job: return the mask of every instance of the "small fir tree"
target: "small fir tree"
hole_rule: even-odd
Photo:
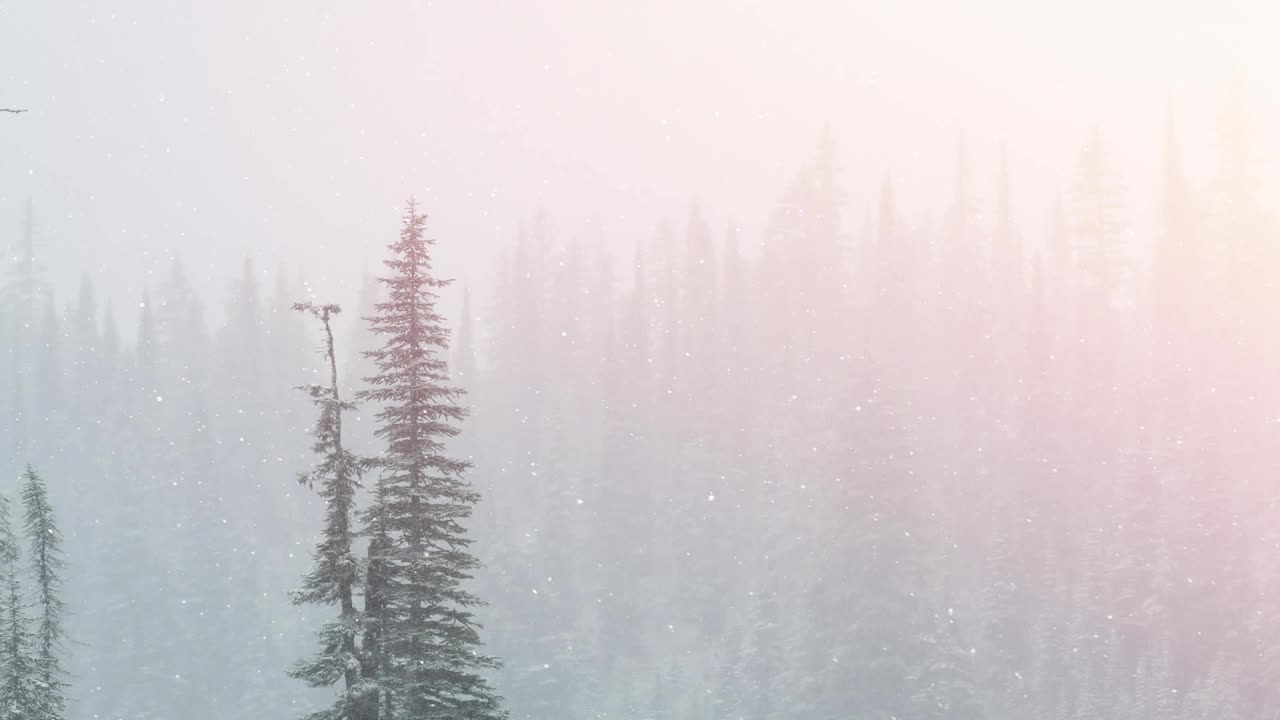
[[[30,720],[37,717],[35,679],[38,669],[36,660],[32,652],[33,639],[31,635],[30,622],[24,611],[24,601],[21,593],[19,563],[21,553],[19,544],[11,526],[9,500],[0,494],[0,570],[3,574],[4,589],[0,599],[0,643],[4,644],[0,661],[0,720]]]
[[[35,606],[39,612],[33,646],[35,664],[34,713],[29,720],[62,720],[65,716],[65,674],[61,664],[60,651],[65,636],[63,626],[65,607],[60,595],[62,584],[62,535],[57,526],[44,481],[29,465],[23,476],[22,498],[25,508],[25,528],[30,542],[31,566],[36,595]]]

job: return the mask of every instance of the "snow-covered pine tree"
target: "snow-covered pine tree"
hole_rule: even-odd
[[[9,500],[0,494],[0,569],[3,573],[4,590],[0,596],[0,642],[3,646],[0,658],[0,720],[29,720],[40,716],[36,714],[34,681],[37,673],[37,664],[32,652],[33,639],[31,635],[30,622],[24,611],[25,606],[21,591],[19,573],[20,547],[11,525]]]
[[[467,415],[458,401],[463,391],[451,386],[446,361],[450,333],[436,307],[437,292],[451,282],[434,276],[429,251],[434,241],[424,237],[425,217],[411,198],[404,215],[399,239],[389,246],[388,275],[380,279],[387,293],[368,320],[373,333],[383,339],[382,347],[366,353],[377,369],[357,398],[379,405],[376,435],[386,443],[386,451],[377,461],[379,472],[372,505],[364,514],[364,523],[371,540],[366,612],[377,637],[365,646],[377,659],[376,677],[384,705],[397,717],[489,720],[508,717],[500,699],[482,673],[499,666],[498,659],[480,654],[478,628],[471,609],[483,603],[463,586],[480,563],[470,552],[464,525],[479,497],[462,475],[469,464],[446,456],[445,442],[459,433],[456,423]]]
[[[339,616],[319,629],[321,647],[315,655],[296,664],[289,674],[315,687],[329,687],[342,680],[344,689],[333,707],[308,716],[317,720],[374,720],[377,716],[377,697],[364,682],[364,667],[357,643],[361,620],[353,599],[359,579],[359,563],[353,552],[355,497],[359,485],[360,461],[342,445],[342,413],[355,407],[342,399],[339,391],[331,318],[340,312],[338,304],[316,305],[308,302],[293,304],[295,310],[309,313],[319,320],[324,330],[323,354],[329,371],[329,386],[317,385],[303,386],[321,412],[312,433],[315,439],[313,450],[320,459],[312,468],[299,476],[299,481],[311,488],[317,487],[327,506],[323,535],[315,550],[315,566],[303,579],[303,586],[292,594],[294,604],[339,605]]]
[[[35,606],[39,611],[33,643],[34,668],[33,713],[24,717],[28,720],[63,720],[65,716],[65,676],[60,657],[61,644],[64,638],[63,621],[65,607],[60,595],[62,584],[62,536],[57,526],[44,480],[28,465],[23,477],[22,497],[25,508],[25,528],[30,542],[31,566],[36,592]]]

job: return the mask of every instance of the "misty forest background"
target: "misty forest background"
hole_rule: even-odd
[[[483,496],[469,527],[485,566],[470,587],[482,599],[485,649],[506,663],[492,678],[515,718],[1214,718],[1273,718],[1280,710],[1280,375],[1275,310],[1280,291],[1277,219],[1261,206],[1258,141],[1238,79],[1218,112],[1215,166],[1202,182],[1184,172],[1173,113],[1150,140],[1165,169],[1160,187],[1126,187],[1100,133],[1085,138],[1059,204],[1035,228],[1011,225],[1019,177],[1001,158],[939,159],[939,173],[955,173],[954,197],[939,219],[896,204],[889,176],[878,199],[845,197],[835,138],[829,131],[783,189],[763,237],[743,237],[695,207],[632,250],[601,237],[564,241],[542,213],[527,221],[486,296],[461,298],[449,363],[472,411],[453,450],[475,463],[469,477]],[[294,387],[322,376],[316,329],[289,306],[311,292],[287,267],[270,281],[249,261],[228,298],[197,298],[178,258],[167,281],[112,302],[97,296],[87,275],[76,298],[55,297],[43,276],[39,198],[5,230],[0,358],[0,471],[12,479],[31,461],[48,481],[66,533],[70,718],[288,718],[328,705],[331,695],[286,678],[285,669],[309,652],[328,609],[289,605],[322,523],[322,501],[294,480],[310,463],[312,406]],[[338,337],[344,393],[354,392],[372,369],[360,353],[376,345],[361,322]],[[1125,209],[1133,197],[1158,197],[1161,214],[1153,236],[1136,233]],[[348,417],[349,446],[373,455],[370,407]],[[378,285],[366,276],[355,315],[370,315]],[[204,317],[218,303],[226,324],[210,328]]]

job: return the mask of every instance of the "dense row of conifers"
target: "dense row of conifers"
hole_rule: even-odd
[[[1122,189],[1099,134],[1088,137],[1060,206],[1031,228],[1013,227],[1017,170],[1003,165],[978,184],[961,150],[954,197],[941,223],[912,223],[900,211],[890,182],[865,214],[844,195],[830,137],[787,187],[760,242],[711,225],[699,211],[621,255],[605,236],[561,237],[541,215],[526,226],[496,280],[492,302],[466,304],[448,353],[450,382],[467,389],[471,415],[447,446],[483,498],[466,527],[485,566],[465,588],[481,599],[483,653],[504,661],[487,675],[514,717],[893,718],[1268,717],[1280,710],[1276,546],[1280,342],[1267,329],[1280,275],[1275,218],[1261,207],[1257,157],[1239,86],[1222,108],[1218,158],[1200,183],[1187,179],[1169,122],[1154,242],[1139,242],[1128,211],[1143,188]],[[68,580],[75,717],[284,716],[330,707],[334,693],[287,680],[284,670],[315,650],[314,630],[337,616],[331,607],[292,606],[286,593],[309,568],[327,507],[293,477],[312,464],[313,415],[296,384],[327,384],[313,349],[317,336],[290,307],[299,293],[286,276],[266,301],[249,266],[212,336],[179,267],[143,300],[135,341],[124,348],[86,283],[76,304],[61,315],[20,262],[4,309],[16,351],[0,359],[17,412],[0,417],[13,465],[30,460],[70,483],[53,487],[77,570]],[[339,326],[339,384],[349,396],[380,370],[359,352],[385,346],[359,322]],[[345,444],[357,457],[386,457],[373,399],[345,414]],[[367,280],[361,306],[343,317],[376,316],[379,284]],[[356,500],[368,508],[374,471]]]

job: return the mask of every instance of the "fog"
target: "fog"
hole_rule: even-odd
[[[1271,717],[1280,712],[1276,552],[1280,347],[1271,328],[1280,280],[1280,56],[1273,37],[1280,13],[1263,3],[692,2],[0,2],[0,109],[0,164],[0,486],[22,537],[27,465],[45,481],[64,541],[65,638],[57,645],[67,704],[47,718],[301,717],[373,691],[381,711],[356,704],[316,718],[736,718]],[[370,510],[407,462],[382,430],[402,399],[380,395],[377,316],[390,304],[409,198],[424,214],[437,304],[420,358],[448,402],[423,412],[460,432],[431,427],[434,493],[460,514],[462,587],[477,598],[476,670],[500,703],[462,707],[460,689],[416,699],[411,668],[470,655],[421,654],[418,635],[377,663],[375,622],[420,622],[420,598],[398,619],[367,605],[378,559]],[[339,413],[363,486],[354,499],[353,673],[312,688],[288,674],[338,614],[337,601],[290,603],[334,528],[324,479],[343,471],[318,411]],[[337,303],[334,396],[317,317],[289,309],[296,302]],[[35,598],[34,546],[22,540],[23,591]],[[416,524],[386,542],[418,553]],[[478,503],[452,493],[455,475],[479,492]],[[34,624],[49,606],[23,603]]]
[[[1278,81],[1261,3],[1078,3],[1050,8],[989,1],[942,7],[922,2],[397,3],[159,2],[0,4],[0,80],[5,102],[32,110],[4,127],[1,202],[9,235],[27,198],[36,202],[50,267],[65,290],[86,270],[102,276],[104,294],[131,303],[140,284],[163,273],[171,257],[181,254],[203,292],[226,292],[243,256],[253,255],[265,270],[284,262],[340,293],[351,288],[335,268],[374,265],[401,198],[412,191],[428,206],[451,274],[479,282],[513,238],[516,222],[542,207],[570,234],[595,218],[620,243],[648,236],[662,217],[679,217],[696,196],[715,218],[758,231],[785,178],[828,123],[836,134],[854,213],[863,212],[885,172],[893,171],[902,199],[937,214],[949,194],[950,172],[942,169],[963,134],[978,170],[991,176],[1001,143],[1018,172],[1020,224],[1038,228],[1071,167],[1076,147],[1092,125],[1105,128],[1129,180],[1153,180],[1163,106],[1172,98],[1188,133],[1207,134],[1224,77],[1238,66],[1259,90]],[[1272,93],[1253,97],[1260,128],[1274,124],[1280,114]],[[1188,146],[1192,169],[1205,167],[1209,147]],[[1154,198],[1147,192],[1132,199],[1146,218]]]

